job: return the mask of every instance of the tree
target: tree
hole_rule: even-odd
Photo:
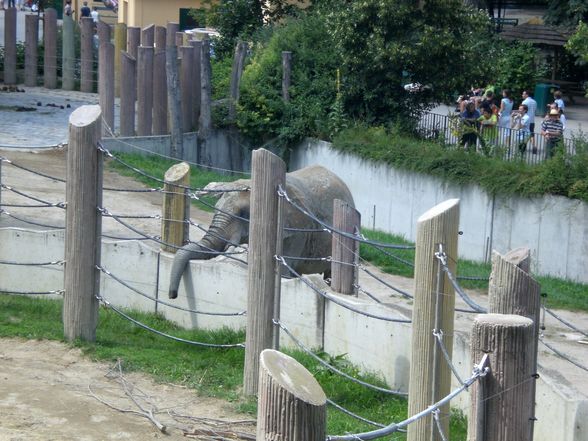
[[[566,1],[558,0],[550,0],[549,3],[548,9],[545,15],[545,21],[547,24],[563,26],[577,26],[579,22],[588,20],[588,2],[585,0],[570,0]]]
[[[577,27],[575,32],[572,36],[567,42],[565,47],[577,57],[580,64],[584,64],[588,63],[588,26],[585,22],[580,22]]]

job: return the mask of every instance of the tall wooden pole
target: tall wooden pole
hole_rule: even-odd
[[[93,70],[94,58],[94,44],[93,40],[94,36],[93,30],[94,28],[92,19],[88,17],[81,18],[81,56],[80,90],[83,92],[94,92],[94,74]]]
[[[292,53],[288,51],[283,51],[282,54],[282,97],[285,102],[289,102],[290,98],[289,91],[291,80],[291,71]]]
[[[180,76],[181,94],[182,98],[181,102],[182,106],[182,126],[183,132],[188,132],[192,131],[193,114],[195,110],[195,106],[193,94],[193,79],[194,49],[192,46],[181,46],[179,48],[181,55],[181,65]]]
[[[293,358],[277,351],[267,349],[260,354],[260,362],[257,429],[256,440],[261,441],[324,441],[326,437],[326,395],[316,380],[308,370]]]
[[[156,25],[152,24],[141,30],[141,46],[149,47],[153,47],[154,45],[155,33],[155,26]]]
[[[234,122],[236,118],[236,108],[239,98],[239,94],[240,82],[244,66],[244,63],[247,50],[247,42],[238,42],[236,46],[233,60],[230,84],[230,92],[228,114],[228,118],[230,122]]]
[[[137,71],[137,107],[138,111],[137,128],[137,132],[138,136],[152,136],[153,97],[153,47],[145,47],[141,46],[138,48]]]
[[[67,90],[73,90],[75,87],[75,24],[71,16],[64,16],[62,24],[62,36],[63,40],[62,43],[63,47],[62,62],[62,89]]]
[[[38,46],[39,32],[38,28],[39,24],[38,15],[34,14],[27,14],[25,17],[25,65],[25,85],[31,87],[37,87],[38,59]]]
[[[43,32],[44,48],[44,87],[48,89],[53,89],[57,88],[57,11],[52,8],[45,9],[44,18],[44,28]]]
[[[180,80],[178,72],[178,50],[176,43],[175,36],[180,27],[179,23],[167,23],[167,38],[165,52],[165,67],[167,83],[167,106],[169,118],[169,126],[171,142],[171,147],[170,156],[177,158],[184,158],[184,142],[182,126],[182,103],[180,95]]]
[[[102,109],[104,121],[103,126],[103,136],[113,137],[115,129],[114,122],[114,90],[113,86],[114,82],[114,45],[109,42],[102,42],[99,47],[99,84],[98,88],[99,96],[99,103]]]
[[[212,115],[211,111],[212,101],[212,88],[211,83],[212,71],[210,59],[210,41],[206,39],[201,42],[201,97],[200,114],[198,132],[198,137],[201,139],[206,139],[209,137],[212,130]]]
[[[193,40],[189,42],[194,49],[194,56],[193,71],[192,76],[194,108],[193,117],[191,122],[192,128],[197,128],[199,123],[201,100],[201,52],[202,50],[200,41]]]
[[[131,27],[127,27],[127,32],[126,51],[134,58],[138,59],[138,47],[140,46],[141,36],[141,28],[137,27]]]
[[[453,343],[455,293],[445,274],[441,276],[439,262],[435,255],[439,250],[439,243],[448,257],[448,266],[454,275],[456,270],[459,217],[459,199],[450,199],[434,207],[422,215],[417,222],[417,233],[415,259],[415,296],[413,310],[411,369],[408,406],[410,416],[420,412],[450,393],[451,371],[438,348],[438,344],[433,334],[434,329],[442,331],[444,345],[451,358]],[[441,437],[436,429],[432,418],[423,418],[408,426],[408,441],[441,441]],[[442,415],[441,426],[444,433],[448,435],[449,408],[447,404],[441,408]]]
[[[135,119],[136,113],[135,106],[137,93],[136,60],[126,52],[121,52],[121,76],[122,82],[121,86],[120,107],[120,135],[124,137],[135,136]]]
[[[127,50],[127,28],[126,24],[122,23],[116,23],[114,30],[115,54],[115,97],[121,97],[121,84],[122,82],[121,73],[122,53]],[[137,57],[132,57],[135,59]]]
[[[153,64],[154,68],[153,73],[153,135],[163,135],[168,133],[168,112],[166,66],[166,52],[156,47],[155,51]]]
[[[9,85],[13,85],[17,83],[16,69],[17,57],[17,46],[16,42],[17,38],[17,8],[9,8],[4,11],[4,47],[5,51],[4,56],[4,84]]]
[[[358,263],[359,249],[359,242],[350,238],[337,233],[333,233],[332,243],[331,284],[331,288],[335,291],[344,294],[356,294],[357,290],[356,286],[357,282],[358,273],[355,265]],[[346,202],[338,199],[333,200],[333,226],[336,230],[351,234],[358,234],[361,224],[361,214],[353,206]]]
[[[97,25],[97,30],[100,44],[101,43],[110,43],[111,41],[111,33],[112,33],[110,25],[102,21],[99,21]]]
[[[470,415],[468,421],[468,441],[532,441],[531,432],[533,409],[529,404],[532,395],[534,370],[533,365],[533,346],[534,326],[532,320],[518,315],[486,314],[477,316],[474,321],[471,337],[471,360],[474,365],[480,362],[485,353],[489,355],[489,374],[472,385]]]
[[[69,142],[67,164],[66,199],[67,203],[66,220],[65,258],[63,320],[65,338],[70,341],[76,340],[95,341],[98,316],[98,301],[100,276],[96,266],[100,264],[101,241],[101,219],[96,208],[102,205],[102,155],[97,148],[101,132],[101,113],[100,106],[93,105],[79,107],[71,115],[69,121]]]
[[[156,26],[155,29],[155,42],[154,42],[156,49],[156,51],[165,51],[166,43],[167,35],[166,37],[167,31],[166,27],[162,26]]]
[[[189,216],[190,200],[186,188],[190,183],[190,167],[186,162],[182,162],[171,167],[166,171],[164,179],[165,180],[162,212],[162,243],[171,245],[162,245],[162,250],[168,252],[175,253],[178,247],[183,246],[188,240],[188,225],[186,221]]]
[[[285,187],[285,163],[277,156],[264,149],[253,150],[252,159],[252,178],[250,202],[250,211],[248,277],[247,324],[244,376],[244,395],[254,395],[257,391],[259,376],[259,356],[262,351],[272,347],[273,325],[272,321],[274,309],[275,273],[277,263],[274,257],[277,246],[278,200],[278,186]]]

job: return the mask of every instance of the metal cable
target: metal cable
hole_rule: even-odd
[[[108,308],[111,309],[124,318],[138,326],[146,330],[161,336],[168,338],[172,340],[197,346],[215,348],[233,348],[238,347],[245,348],[245,343],[231,344],[215,344],[200,342],[193,341],[177,337],[171,335],[155,329],[148,326],[129,316],[114,306],[108,301],[100,296],[96,298]]]
[[[6,214],[8,216],[24,223],[25,223],[46,228],[50,228],[54,229],[61,230],[65,229],[65,227],[50,225],[39,223],[32,221],[27,220],[14,215],[5,210],[0,208],[0,213]]]
[[[63,260],[59,260],[61,261],[53,261],[37,263],[32,263],[8,261],[0,261],[0,264],[6,265],[27,266],[39,266],[60,265],[64,265],[65,261]]]
[[[17,164],[5,157],[0,157],[0,161],[6,162],[18,168],[29,172],[49,179],[65,183],[66,181],[65,179],[59,178],[42,173]]]
[[[377,246],[373,247],[385,255],[390,257],[412,268],[416,267],[415,266],[414,263],[404,259],[389,252]]]
[[[334,407],[338,410],[353,418],[373,426],[382,428],[386,426],[385,425],[378,423],[375,422],[360,416],[339,405],[333,401],[327,398],[326,400],[328,404],[329,404]]]
[[[487,309],[479,305],[465,293],[456,281],[454,276],[447,265],[447,255],[444,253],[435,253],[435,257],[438,259],[441,264],[443,270],[447,275],[447,276],[455,290],[469,307],[476,312],[481,313],[488,313]]]
[[[408,394],[406,393],[385,388],[368,383],[358,379],[342,371],[331,365],[315,354],[301,343],[279,320],[273,318],[273,323],[278,326],[284,331],[297,346],[326,368],[339,375],[351,381],[373,390],[384,393],[401,396],[408,396]]]
[[[398,288],[397,288],[385,281],[381,278],[374,274],[369,270],[360,265],[360,269],[367,273],[368,274],[376,280],[389,288],[397,292],[406,298],[410,299],[414,299],[414,296],[407,292]]]
[[[558,356],[563,359],[571,363],[577,367],[583,370],[588,372],[588,367],[586,367],[578,362],[572,359],[568,356],[555,348],[549,344],[545,342],[543,338],[539,336],[539,341]]]
[[[242,316],[246,314],[246,311],[237,312],[233,313],[226,313],[212,312],[202,311],[186,308],[170,303],[164,301],[151,296],[140,291],[129,284],[120,278],[116,276],[102,266],[96,265],[96,268],[116,281],[125,287],[138,294],[156,303],[164,305],[174,309],[180,310],[191,313],[195,314],[215,316]]]
[[[459,374],[448,353],[447,349],[444,344],[443,339],[443,330],[435,331],[434,329],[433,334],[436,339],[444,357],[447,364],[450,368],[452,372],[460,384],[464,384]]]
[[[56,290],[40,292],[30,292],[12,291],[4,290],[0,289],[0,293],[1,292],[5,294],[28,295],[63,295],[65,291],[63,290]]]
[[[432,413],[436,428],[442,440],[443,441],[447,441],[447,438],[444,433],[442,428],[439,416],[439,409],[435,409]]]
[[[34,201],[44,204],[49,207],[53,207],[64,208],[66,207],[66,202],[61,202],[55,203],[44,200],[28,194],[18,190],[10,186],[4,184],[0,184],[1,187],[7,190],[14,192],[14,193]]]
[[[549,314],[557,320],[569,327],[571,329],[587,337],[588,337],[588,333],[584,331],[581,330],[571,323],[559,316],[551,310],[544,306],[542,306],[543,310]]]

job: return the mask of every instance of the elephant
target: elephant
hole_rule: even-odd
[[[206,234],[197,242],[188,244],[178,249],[173,259],[169,289],[169,299],[177,298],[180,281],[189,261],[210,259],[225,251],[232,244],[243,244],[248,242],[250,206],[250,180],[243,179],[227,184],[216,185],[217,189],[221,188],[225,191],[215,206],[216,210]],[[354,207],[353,197],[346,184],[336,175],[322,166],[314,165],[286,174],[285,189],[288,197],[297,204],[313,214],[321,221],[331,226],[333,219],[333,200],[339,199]],[[323,228],[317,223],[288,202],[284,202],[283,256],[317,258],[331,255],[331,235],[327,232],[315,230]],[[306,260],[292,259],[286,261],[295,271],[302,274],[324,273],[330,270],[330,263],[323,260]],[[307,230],[316,231],[293,231],[288,228]],[[207,189],[215,187],[208,184]]]

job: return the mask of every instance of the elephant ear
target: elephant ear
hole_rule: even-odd
[[[197,196],[206,195],[216,197],[220,197],[224,192],[245,191],[250,191],[250,181],[242,179],[231,182],[212,182],[208,184],[201,190],[197,192]]]

